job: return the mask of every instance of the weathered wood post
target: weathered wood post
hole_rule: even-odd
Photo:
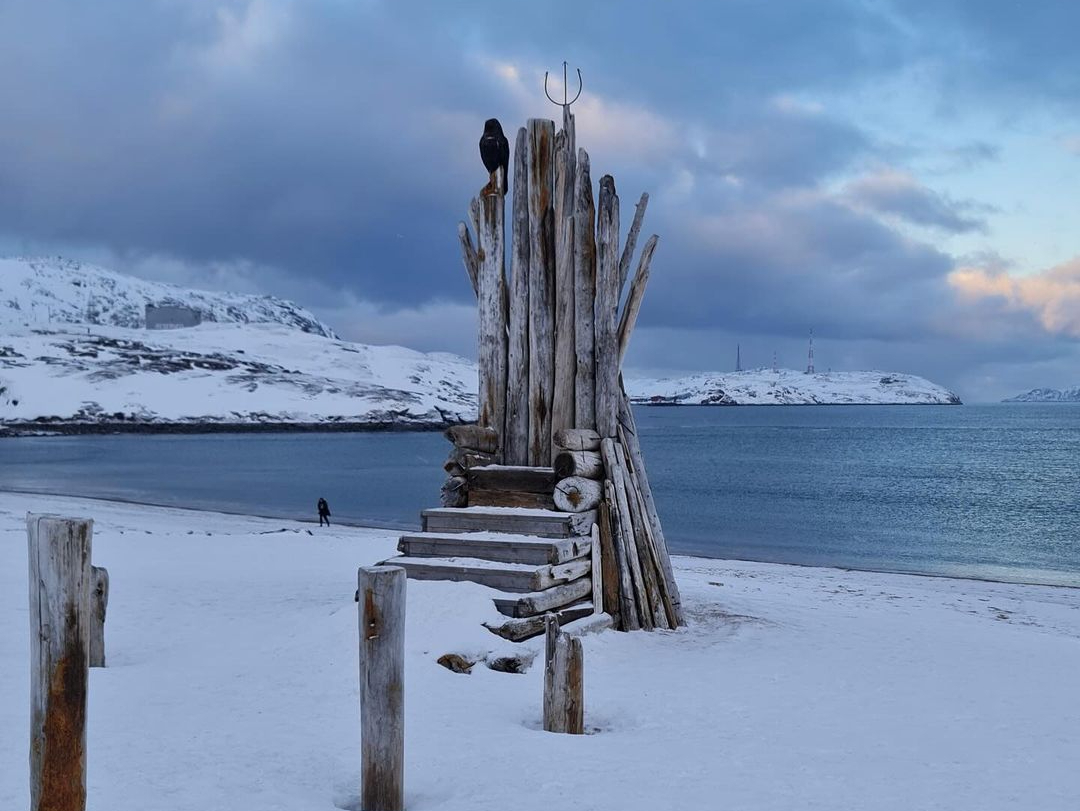
[[[361,811],[402,811],[404,807],[404,700],[403,693],[404,671],[404,640],[406,573],[402,567],[377,566],[360,568],[358,572],[362,772]]]
[[[28,514],[27,518],[31,647],[30,811],[84,811],[86,804],[86,728],[90,634],[91,550],[92,520]]]
[[[530,238],[529,259],[529,320],[528,325],[529,361],[529,465],[544,466],[551,463],[551,436],[554,376],[555,243],[554,206],[554,121],[531,118],[528,122],[528,203]]]
[[[478,425],[494,428],[500,438],[500,445],[504,444],[507,376],[507,328],[504,306],[507,294],[505,289],[504,212],[505,202],[501,191],[503,180],[503,168],[495,172],[495,186],[479,197],[479,211],[477,258],[479,263],[478,272],[479,334],[478,360],[480,389]]]
[[[561,632],[558,622],[554,615],[548,614],[545,618],[546,644],[544,693],[544,730],[554,732],[576,734],[584,734],[583,681],[583,657],[580,639]]]
[[[106,667],[104,631],[109,593],[109,573],[104,567],[91,566],[91,599],[89,667]]]

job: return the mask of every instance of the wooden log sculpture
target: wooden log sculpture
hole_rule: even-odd
[[[447,506],[478,503],[487,497],[486,474],[469,472],[488,464],[554,469],[554,508],[577,515],[597,510],[595,604],[601,604],[620,630],[676,628],[684,624],[681,602],[657,509],[647,477],[636,425],[622,384],[621,369],[643,301],[659,237],[652,235],[637,249],[650,196],[641,194],[623,245],[620,241],[620,202],[613,176],[604,174],[594,191],[589,153],[577,145],[574,117],[566,108],[560,130],[549,120],[533,119],[517,132],[511,164],[513,179],[509,276],[503,266],[505,196],[496,184],[488,184],[470,204],[468,221],[458,226],[463,262],[480,307],[480,413],[478,425],[447,433],[456,446],[445,467],[450,477],[442,492]],[[524,490],[519,503],[547,504]]]

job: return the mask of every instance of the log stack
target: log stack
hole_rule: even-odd
[[[451,436],[455,447],[447,464],[448,480],[443,492],[444,507],[500,506],[551,509],[570,515],[595,511],[599,572],[593,575],[599,598],[619,629],[676,628],[684,623],[678,590],[645,467],[633,414],[622,384],[621,367],[642,303],[658,238],[654,234],[637,250],[649,196],[641,194],[624,242],[621,237],[619,196],[612,175],[601,177],[594,195],[588,151],[577,147],[574,117],[567,112],[558,131],[554,121],[533,118],[517,132],[514,150],[509,275],[505,271],[505,201],[500,178],[486,185],[470,204],[470,224],[459,224],[463,262],[479,303],[479,423]],[[502,495],[492,496],[492,482],[515,483],[516,491],[506,484]]]

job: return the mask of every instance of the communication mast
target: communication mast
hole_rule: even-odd
[[[739,372],[743,371],[741,364],[741,346],[737,343],[737,354],[735,372]]]
[[[813,334],[812,328],[810,331],[808,355],[808,362],[806,374],[815,374],[814,361]]]

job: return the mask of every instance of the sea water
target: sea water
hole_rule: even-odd
[[[636,413],[650,478],[672,552],[714,557],[1016,580],[1080,586],[1080,406],[1024,404],[984,406],[690,407],[640,407]],[[399,528],[417,527],[420,509],[436,505],[449,443],[437,432],[393,433],[134,435],[0,439],[0,489],[63,494],[315,520],[315,501],[325,496],[336,521]]]

